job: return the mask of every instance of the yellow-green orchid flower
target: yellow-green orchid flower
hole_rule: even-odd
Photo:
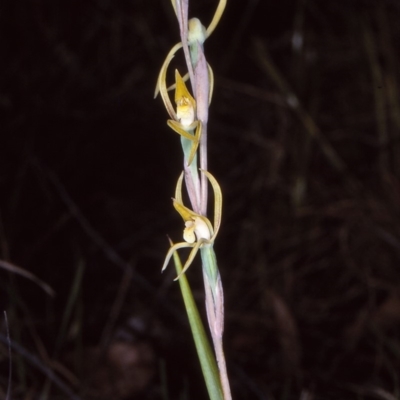
[[[215,201],[214,208],[214,227],[207,217],[198,214],[183,205],[182,198],[182,192],[183,172],[178,180],[173,205],[184,220],[185,226],[183,233],[184,242],[177,243],[171,246],[166,256],[162,269],[163,272],[168,264],[174,252],[183,248],[192,248],[192,249],[182,271],[175,280],[179,279],[181,275],[185,273],[193,261],[199,249],[203,246],[212,245],[218,233],[221,224],[222,208],[222,193],[219,185],[215,178],[207,171],[203,171],[213,187]]]
[[[177,105],[177,113],[175,111],[168,94],[168,90],[166,84],[166,75],[168,66],[174,55],[174,53],[183,45],[180,43],[175,45],[168,55],[162,67],[159,77],[155,95],[157,95],[158,88],[171,119],[167,121],[167,124],[176,132],[187,139],[193,141],[193,145],[188,160],[188,165],[191,164],[197,151],[198,145],[200,140],[202,127],[201,122],[196,120],[196,102],[188,90],[182,78],[177,70],[175,72],[176,87],[175,96],[175,101]],[[195,129],[196,129],[195,135],[189,132]]]
[[[182,78],[177,70],[175,72],[176,83],[175,100],[177,106],[176,119],[172,119],[167,121],[168,126],[172,128],[176,132],[187,139],[193,141],[193,143],[188,160],[188,165],[191,164],[196,153],[200,140],[202,128],[201,121],[195,120],[196,116],[196,102],[189,92]],[[194,134],[190,133],[195,130]]]

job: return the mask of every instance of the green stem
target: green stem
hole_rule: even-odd
[[[224,326],[224,304],[222,283],[217,264],[216,256],[212,245],[207,245],[200,249],[202,261],[206,300],[205,298],[208,319],[220,376],[220,380],[224,396],[224,400],[230,400],[232,399],[225,358],[222,339]]]
[[[181,290],[191,329],[200,363],[203,374],[209,395],[211,400],[223,400],[224,398],[223,394],[217,366],[213,352],[210,345],[195,302],[189,284],[187,280],[186,275],[182,275],[179,280]],[[174,262],[178,276],[182,270],[182,265],[178,254],[175,251],[174,256]]]
[[[215,290],[217,283],[218,274],[219,274],[215,252],[212,245],[204,246],[200,248],[201,257],[203,269],[208,281],[212,291],[214,297],[215,299]]]

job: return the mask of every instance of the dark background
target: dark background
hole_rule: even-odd
[[[226,296],[225,345],[234,399],[396,399],[400,394],[400,143],[399,54],[400,32],[400,2],[396,0],[298,1],[230,0],[219,26],[206,43],[206,55],[216,77],[209,126],[209,163],[224,192],[223,224],[215,245]],[[168,247],[167,234],[180,241],[183,225],[170,203],[182,162],[179,137],[166,126],[167,115],[160,98],[152,99],[158,72],[169,49],[179,40],[177,23],[169,0],[93,1],[2,0],[0,10],[0,248],[0,299],[7,314],[12,346],[12,382],[10,387],[5,318],[2,322],[0,397],[9,387],[14,398],[151,399],[202,399],[207,398],[172,266],[161,276],[160,269]],[[216,0],[191,1],[190,14],[208,24],[216,6]],[[34,282],[5,269],[4,261],[29,271],[52,287],[57,295],[50,297]],[[187,272],[201,311],[203,299],[200,265],[197,261]],[[171,67],[184,71],[183,57],[179,54]]]

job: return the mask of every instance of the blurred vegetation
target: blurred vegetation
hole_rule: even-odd
[[[357,0],[330,2],[311,0],[230,2],[220,25],[206,47],[207,57],[214,70],[216,83],[210,118],[210,164],[224,191],[224,219],[217,247],[226,296],[226,349],[234,399],[395,399],[400,397],[400,59],[400,3],[395,0]],[[152,100],[158,70],[171,45],[178,41],[178,30],[169,0],[87,1],[11,0],[2,2],[0,18],[0,112],[1,130],[0,163],[0,304],[7,313],[12,355],[11,386],[6,323],[2,316],[0,342],[0,398],[5,398],[8,387],[14,399],[188,399],[202,399],[206,396],[173,269],[159,273],[168,246],[167,235],[179,240],[181,223],[169,203],[181,166],[179,139],[166,126],[167,116],[159,99]],[[192,0],[191,13],[208,23],[217,2]],[[199,303],[203,303],[200,268],[191,267],[188,273]],[[56,293],[53,297],[29,277],[18,275],[17,266],[47,283]]]

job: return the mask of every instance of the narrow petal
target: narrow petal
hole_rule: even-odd
[[[182,186],[184,173],[182,172],[178,180],[175,193],[175,197],[176,201],[182,204],[183,204],[182,195]]]
[[[177,50],[178,50],[182,47],[182,43],[177,43],[170,51],[167,56],[164,62],[159,75],[156,88],[154,98],[160,92],[162,98],[165,106],[169,114],[172,119],[176,120],[177,118],[175,111],[168,94],[166,82],[166,76],[168,67]]]
[[[176,244],[175,244],[171,247],[170,248],[166,256],[164,263],[162,267],[162,272],[165,270],[174,252],[180,249],[185,248],[191,247],[195,246],[186,242],[181,242]]]
[[[227,0],[220,0],[218,6],[211,22],[207,29],[207,37],[209,37],[215,29],[219,22],[224,11],[226,4]]]
[[[178,122],[174,120],[168,120],[167,122],[168,126],[172,129],[177,133],[189,140],[194,141],[196,140],[196,136],[183,129],[181,124]],[[195,126],[199,124],[194,124]]]
[[[197,241],[195,245],[191,251],[187,260],[185,264],[181,273],[174,279],[175,281],[177,280],[185,273],[192,263],[199,249],[204,242],[205,241]]]
[[[174,9],[176,15],[177,15],[177,11],[176,2],[178,0],[171,0],[172,5]]]
[[[197,152],[198,147],[201,139],[202,129],[202,125],[201,121],[198,121],[198,124],[196,129],[195,136],[191,150],[188,160],[188,166],[190,166]]]
[[[213,93],[214,85],[214,76],[213,71],[210,65],[207,63],[209,78],[209,106],[211,103]]]
[[[221,224],[222,214],[222,192],[220,187],[217,181],[213,176],[212,174],[207,171],[203,170],[201,170],[207,177],[209,180],[213,188],[215,201],[214,212],[214,233],[212,239],[211,237],[211,241],[213,241],[217,235]]]
[[[191,134],[182,128],[181,124],[176,121],[172,120],[168,120],[167,123],[169,127],[179,134],[187,139],[192,141],[193,143],[190,149],[190,153],[188,158],[187,165],[190,166],[197,152],[198,147],[200,142],[202,131],[202,123],[197,120],[195,125],[197,125],[195,135]]]

